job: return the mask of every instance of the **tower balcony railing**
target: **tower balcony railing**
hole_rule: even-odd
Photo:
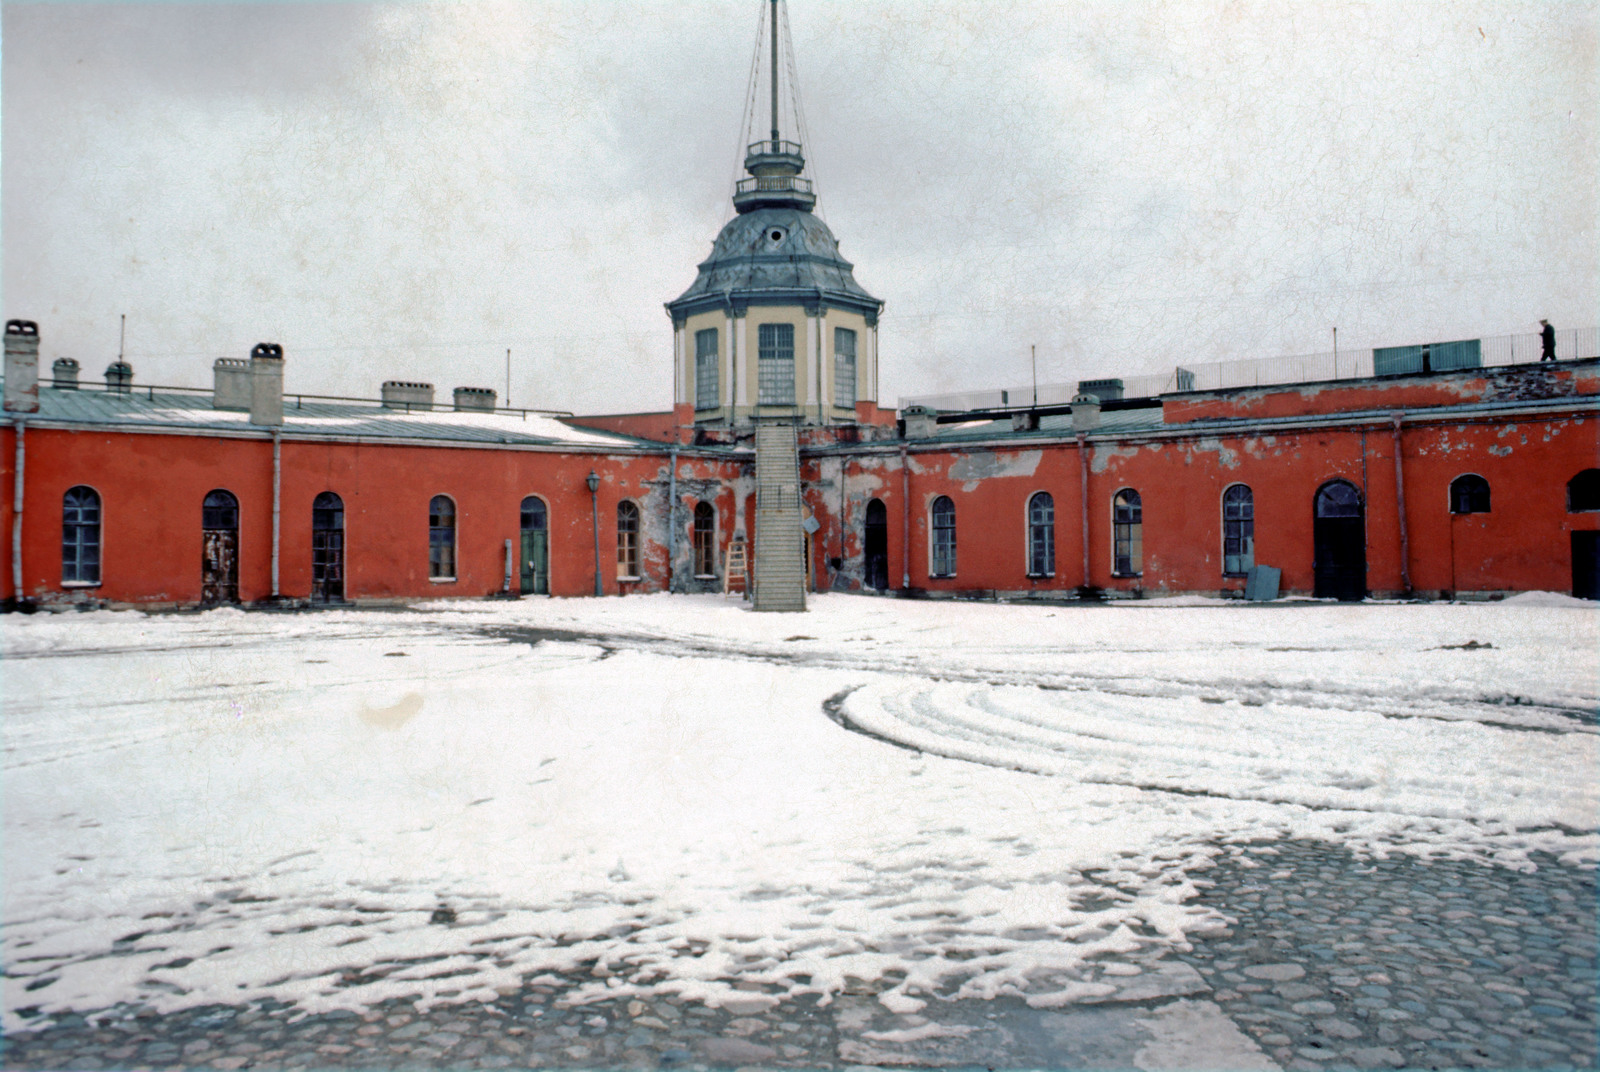
[[[769,139],[750,144],[747,148],[747,156],[769,156],[773,155],[790,156],[802,156],[802,146],[796,142],[785,140],[773,140]]]
[[[736,195],[756,193],[781,193],[794,192],[808,194],[813,192],[811,180],[800,176],[781,175],[777,176],[759,176],[739,180],[736,185]]]

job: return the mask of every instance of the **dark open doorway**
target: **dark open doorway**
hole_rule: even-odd
[[[863,549],[864,555],[863,583],[865,587],[881,591],[888,589],[888,545],[886,508],[880,500],[874,498],[868,502],[865,516]]]
[[[1571,533],[1572,573],[1572,594],[1579,598],[1600,600],[1600,531],[1576,531]]]
[[[1317,492],[1314,510],[1314,596],[1321,598],[1334,598],[1345,601],[1359,601],[1366,596],[1366,572],[1364,510],[1359,490],[1344,480],[1335,480],[1323,485]]]
[[[344,602],[345,552],[343,501],[336,493],[324,492],[317,496],[313,504],[312,529],[312,600],[319,603],[337,603]]]

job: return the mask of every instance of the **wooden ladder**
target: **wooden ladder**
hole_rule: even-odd
[[[748,597],[746,543],[742,537],[735,537],[730,543],[725,554],[723,596],[729,595],[736,583],[741,596]]]

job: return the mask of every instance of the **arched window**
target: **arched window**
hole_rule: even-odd
[[[1249,486],[1241,484],[1234,484],[1226,489],[1223,498],[1223,533],[1224,575],[1244,575],[1253,567],[1253,494]]]
[[[935,577],[950,577],[956,574],[956,520],[954,503],[948,496],[940,496],[933,501],[931,512],[932,528],[932,548],[931,575]]]
[[[1030,576],[1043,577],[1052,576],[1054,572],[1054,516],[1053,499],[1048,492],[1038,492],[1029,500],[1028,513],[1029,543],[1028,572]]]
[[[1142,571],[1142,505],[1139,493],[1132,488],[1119,490],[1113,498],[1113,549],[1114,555],[1113,574],[1119,576],[1138,576]]]
[[[1490,486],[1486,479],[1476,474],[1463,474],[1452,481],[1449,491],[1450,513],[1457,514],[1485,513],[1490,512]]]
[[[314,499],[312,514],[312,597],[314,601],[326,603],[341,602],[344,598],[344,513],[342,499],[336,494],[329,491],[321,493]]]
[[[455,580],[457,575],[456,534],[456,511],[454,503],[448,496],[438,495],[431,498],[429,510],[429,575],[431,580]]]
[[[225,489],[215,489],[205,496],[202,506],[202,603],[238,602],[238,542],[239,508],[237,498]]]
[[[63,497],[62,579],[64,584],[97,584],[101,581],[100,556],[101,524],[101,507],[99,494],[85,485],[70,488]]]
[[[639,507],[630,501],[624,500],[617,506],[617,576],[619,580],[634,580],[640,578],[639,524],[640,520]]]
[[[1579,512],[1600,511],[1600,469],[1591,468],[1581,471],[1568,482],[1567,488],[1568,512]]]
[[[1362,518],[1362,508],[1360,494],[1352,484],[1342,480],[1335,480],[1324,485],[1317,494],[1315,505],[1315,517],[1324,519],[1355,518]]]
[[[710,502],[700,502],[694,507],[692,537],[695,576],[699,578],[714,578],[716,574],[715,531],[715,510]]]

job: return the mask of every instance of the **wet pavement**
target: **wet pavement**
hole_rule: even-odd
[[[1043,1010],[1018,999],[931,1001],[916,1011],[890,1013],[866,987],[823,1004],[813,998],[777,1004],[758,990],[720,1010],[676,999],[625,999],[571,1006],[571,982],[555,975],[537,976],[492,1004],[438,1005],[421,1012],[408,1001],[390,1001],[363,1012],[304,1016],[282,1005],[201,1008],[165,1016],[126,1006],[55,1019],[49,1026],[4,1037],[3,1066],[18,1069],[650,1068],[777,1067],[1193,1068],[1596,1068],[1596,873],[1540,858],[1532,874],[1467,862],[1359,858],[1342,848],[1314,842],[1284,841],[1238,847],[1196,878],[1202,901],[1229,917],[1230,927],[1162,959],[1121,958],[1127,966],[1084,976],[1081,1003]]]

